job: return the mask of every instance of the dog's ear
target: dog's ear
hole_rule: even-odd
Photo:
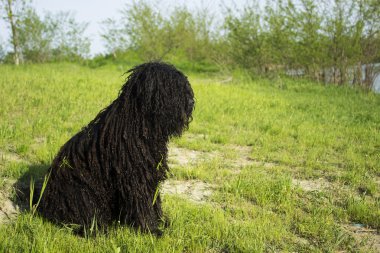
[[[146,64],[139,65],[128,71],[127,73],[131,73],[128,78],[126,82],[121,90],[121,96],[125,98],[128,104],[129,104],[135,108],[141,113],[144,114],[153,110],[154,110],[154,100],[155,93],[157,89],[157,81],[154,75],[150,66],[146,62]]]

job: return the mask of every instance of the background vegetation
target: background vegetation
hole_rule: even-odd
[[[228,71],[239,68],[244,70],[251,75],[263,75],[276,76],[279,72],[292,76],[304,76],[320,82],[340,84],[353,84],[368,89],[372,88],[375,75],[380,71],[380,67],[375,65],[380,59],[380,4],[378,0],[323,0],[318,2],[309,0],[267,0],[264,5],[251,0],[241,9],[222,7],[223,14],[216,16],[205,10],[190,10],[183,6],[178,6],[164,14],[159,11],[152,2],[145,0],[138,0],[125,5],[120,12],[119,17],[109,18],[103,22],[102,36],[107,52],[88,61],[89,46],[90,40],[82,35],[87,25],[76,22],[74,16],[69,13],[48,13],[43,17],[37,16],[32,4],[25,0],[1,0],[3,15],[10,28],[12,50],[8,54],[0,53],[4,62],[21,62],[81,61],[95,67],[112,62],[136,63],[143,61],[160,59],[172,62],[183,68],[201,71]]]

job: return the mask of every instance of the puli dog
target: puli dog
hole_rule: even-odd
[[[42,216],[55,223],[62,224],[77,224],[84,228],[95,225],[105,228],[114,223],[125,224],[142,230],[160,234],[159,226],[163,216],[158,188],[161,182],[165,180],[168,169],[167,160],[167,145],[171,136],[180,136],[190,123],[194,106],[194,94],[187,77],[173,66],[162,62],[150,62],[135,67],[127,72],[131,73],[119,93],[118,98],[102,111],[85,127],[64,144],[54,159],[48,171],[47,184],[37,209]]]

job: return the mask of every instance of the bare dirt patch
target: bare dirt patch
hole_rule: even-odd
[[[37,150],[38,149],[43,145],[46,143],[46,137],[38,137],[34,138],[34,142],[29,146],[34,150]]]
[[[192,140],[204,140],[208,137],[207,136],[206,134],[197,134],[185,133],[183,137],[191,141]]]
[[[163,185],[161,190],[162,194],[178,195],[194,202],[201,203],[205,202],[212,193],[212,186],[204,182],[197,180],[179,181],[181,180],[167,180]]]
[[[183,148],[175,147],[170,147],[169,150],[169,163],[176,164],[183,166],[195,165],[200,162],[210,160],[221,155],[216,152],[206,152],[187,149]]]
[[[254,160],[250,158],[250,153],[251,155],[252,148],[247,146],[231,145],[229,145],[225,147],[235,152],[237,156],[236,157],[235,159],[227,159],[230,164],[234,167],[242,167],[249,166],[256,163],[255,162]]]
[[[380,252],[380,235],[377,231],[376,229],[371,229],[366,227],[362,224],[351,224],[347,225],[342,226],[350,235],[354,237],[354,238],[357,242],[365,244],[365,248],[370,249],[368,250],[373,250],[376,252]]]
[[[275,163],[261,161],[251,158],[252,148],[248,146],[232,145],[226,145],[223,147],[225,152],[215,151],[209,152],[193,150],[174,146],[169,147],[169,164],[173,165],[186,166],[190,166],[209,161],[215,159],[217,159],[227,167],[231,167],[238,172],[240,168],[253,165],[258,167],[273,168],[278,165]],[[198,135],[195,139],[196,138],[200,138]]]
[[[15,181],[9,180],[4,180],[2,189],[0,189],[0,224],[2,224],[8,222],[12,219],[19,213],[19,209],[15,203],[10,199],[10,193],[12,190],[11,188],[14,182]]]
[[[331,188],[331,183],[327,181],[323,178],[318,178],[320,179],[313,180],[309,180],[293,179],[292,181],[293,185],[300,187],[303,190],[308,192],[317,191],[315,192],[320,192]]]
[[[271,168],[272,168],[278,165],[275,163],[260,161],[256,159],[251,158],[252,149],[253,148],[249,146],[231,145],[226,145],[226,149],[233,150],[237,155],[236,159],[231,159],[231,164],[235,167],[243,167],[253,165],[260,167]]]
[[[34,140],[36,144],[41,144],[45,142],[46,142],[46,137],[38,137],[34,138]]]
[[[16,153],[4,151],[0,150],[0,164],[2,161],[15,162],[24,162],[25,160],[17,154]]]
[[[10,199],[6,198],[4,200],[0,200],[0,224],[6,223],[16,217],[16,216],[19,212],[17,207]],[[1,199],[2,197],[0,195],[0,197]],[[0,194],[1,195],[1,192]]]
[[[375,182],[379,187],[380,185],[380,177],[376,177]]]

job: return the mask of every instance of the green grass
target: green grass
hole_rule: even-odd
[[[77,237],[67,228],[55,226],[25,211],[9,224],[0,225],[0,251],[5,252],[250,252],[332,252],[336,251],[369,252],[369,243],[360,241],[344,229],[346,224],[359,223],[380,231],[380,96],[347,87],[323,86],[303,80],[278,79],[274,80],[251,80],[235,73],[232,83],[218,83],[226,78],[214,74],[189,74],[195,92],[196,106],[189,131],[181,138],[172,140],[172,145],[188,149],[218,154],[192,166],[173,166],[170,177],[182,180],[193,179],[201,180],[213,186],[213,193],[206,203],[196,203],[174,195],[164,195],[163,208],[170,221],[161,238],[137,232],[125,227],[114,227],[108,233],[88,238]],[[95,69],[69,64],[50,64],[52,65],[0,66],[0,185],[0,191],[7,188],[5,179],[17,180],[29,174],[39,177],[43,175],[61,145],[91,120],[103,108],[115,99],[125,78],[122,74],[127,70],[127,66],[105,66]],[[292,184],[294,179],[315,180],[322,177],[332,187],[319,191],[306,191]],[[232,160],[240,154],[230,147],[251,147],[249,158],[259,162],[234,168]]]

